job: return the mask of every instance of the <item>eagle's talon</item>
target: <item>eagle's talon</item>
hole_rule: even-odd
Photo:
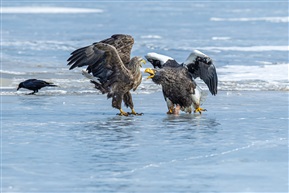
[[[128,115],[135,115],[139,116],[143,115],[143,113],[139,113],[133,112],[135,113],[131,112],[128,112]]]
[[[144,114],[142,113],[138,113],[134,111],[136,110],[132,109],[132,112],[128,112],[128,115],[136,115],[140,116]]]
[[[127,112],[126,114],[122,113],[118,113],[115,115],[122,116],[128,116]]]
[[[168,114],[174,114],[174,108],[170,108],[167,113]]]
[[[116,115],[123,116],[128,116],[130,114],[126,112],[125,112],[121,109],[120,108],[120,113],[119,113]]]
[[[202,111],[207,111],[207,110],[200,107],[199,107],[195,109],[194,112],[195,113],[199,112],[199,114],[202,114]]]

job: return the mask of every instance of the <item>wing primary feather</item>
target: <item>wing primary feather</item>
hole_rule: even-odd
[[[80,48],[72,52],[71,55],[75,55],[79,53],[80,52],[84,52],[82,51],[86,49],[90,46],[86,46],[81,48]]]
[[[88,46],[80,52],[77,53],[77,55],[72,56],[68,64],[69,65],[73,64],[70,68],[70,70],[76,67],[80,67],[88,65],[89,66],[93,66],[99,62],[99,61],[102,57],[102,52],[96,49],[94,49],[94,46]]]
[[[66,60],[69,61],[73,60],[73,59],[78,57],[84,54],[82,53],[84,52],[80,52],[73,54],[71,52],[71,56]]]
[[[80,54],[75,56],[74,56],[69,59],[68,61],[69,61],[68,65],[75,64],[73,63],[78,63],[82,58],[83,60],[84,56]]]
[[[81,67],[86,65],[86,62],[82,61],[86,58],[83,56],[82,56],[78,58],[74,61],[69,62],[68,65],[72,65],[71,64],[73,65],[68,69],[70,70],[75,68],[76,67]]]
[[[197,50],[194,50],[189,56],[183,65],[187,66],[188,69],[194,78],[200,77],[206,84],[208,87],[212,95],[216,95],[217,93],[217,84],[218,80],[216,70],[212,60],[206,55],[201,52]]]

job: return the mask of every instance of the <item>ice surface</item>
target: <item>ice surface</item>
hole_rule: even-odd
[[[7,192],[112,192],[120,191],[127,192],[164,192],[168,191],[180,192],[203,191],[210,192],[214,191],[221,192],[286,192],[288,185],[288,109],[284,104],[288,103],[287,92],[258,92],[219,92],[217,96],[208,96],[202,107],[208,110],[201,115],[195,114],[166,115],[166,105],[161,92],[133,95],[136,112],[144,112],[143,116],[120,117],[115,114],[119,112],[112,108],[110,100],[106,100],[106,96],[90,94],[56,96],[52,95],[34,95],[2,96],[2,191]]]
[[[219,18],[213,17],[209,19],[212,21],[229,21],[234,22],[238,21],[245,22],[251,21],[249,22],[256,21],[263,21],[277,23],[288,23],[289,21],[289,17],[287,16],[285,17],[264,17],[248,18],[244,17],[238,18]]]
[[[213,50],[222,51],[231,51],[252,52],[256,52],[273,51],[271,52],[278,51],[289,51],[289,46],[287,45],[282,45],[278,46],[274,45],[266,45],[262,46],[251,46],[247,47],[239,46],[233,46],[225,47],[219,46],[221,47],[202,47],[197,49],[200,49],[209,51]],[[179,49],[187,50],[191,50],[195,48],[191,47],[183,47]]]
[[[225,81],[239,81],[250,80],[254,81],[254,80],[270,82],[281,81],[289,81],[288,76],[289,64],[270,64],[272,65],[254,66],[247,66],[237,65],[225,66],[218,69],[218,73],[220,74],[220,80]]]
[[[43,6],[39,7],[35,6],[30,6],[32,7],[1,7],[1,13],[4,14],[68,14],[87,13],[102,13],[103,11],[104,10],[98,9],[79,8],[63,7],[47,7]]]

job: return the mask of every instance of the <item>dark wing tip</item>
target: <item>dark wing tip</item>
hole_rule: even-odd
[[[194,50],[189,56],[187,59],[184,63],[184,64],[188,69],[188,70],[192,75],[195,78],[199,77],[205,82],[209,89],[212,95],[216,95],[217,94],[217,90],[218,80],[216,69],[215,67],[212,59],[203,53],[197,50]]]
[[[210,62],[209,66],[206,70],[206,68],[204,69],[200,69],[203,71],[200,76],[200,78],[204,80],[204,81],[207,85],[212,95],[216,95],[217,94],[218,78],[217,74],[216,69],[212,62]]]
[[[67,59],[68,63],[67,65],[71,65],[69,69],[69,70],[73,69],[77,67],[88,66],[94,65],[94,64],[99,62],[100,59],[103,55],[104,51],[102,50],[102,46],[106,44],[100,43],[96,43],[89,46],[83,47],[78,49],[71,53],[71,56]]]

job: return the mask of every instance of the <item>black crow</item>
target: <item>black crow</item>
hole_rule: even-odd
[[[29,79],[24,81],[19,84],[17,90],[19,90],[21,88],[25,88],[29,90],[33,90],[33,92],[28,94],[34,94],[38,92],[38,90],[42,88],[48,86],[53,87],[57,86],[52,83],[41,80],[33,79]]]

